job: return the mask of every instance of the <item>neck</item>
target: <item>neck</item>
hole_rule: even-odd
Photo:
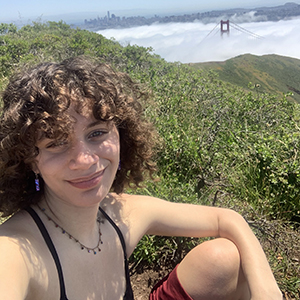
[[[38,204],[39,208],[44,209],[44,213],[56,224],[70,234],[81,243],[89,247],[95,247],[95,241],[99,240],[99,225],[97,221],[98,211],[99,205],[98,203],[92,206],[86,207],[82,207],[74,206],[69,203],[62,201],[55,200],[53,201],[49,198],[45,198]],[[61,230],[58,228],[57,233]]]

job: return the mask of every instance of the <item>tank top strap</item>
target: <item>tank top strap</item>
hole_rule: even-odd
[[[133,300],[134,298],[132,288],[130,281],[130,277],[129,270],[127,255],[126,249],[126,245],[123,234],[122,233],[118,226],[115,223],[101,207],[99,207],[99,209],[100,211],[109,222],[115,230],[116,231],[118,235],[123,249],[124,257],[125,272],[126,280],[126,291],[123,300]]]
[[[54,260],[57,270],[59,278],[60,286],[60,300],[68,300],[66,293],[64,280],[63,273],[60,261],[57,252],[50,236],[45,226],[40,218],[36,212],[30,206],[24,209],[28,212],[35,222],[41,233],[45,241]],[[99,207],[99,209],[101,212],[113,227],[116,231],[119,237],[122,246],[124,257],[125,272],[126,282],[126,291],[124,295],[123,300],[133,300],[134,298],[132,289],[130,281],[129,269],[127,256],[126,249],[126,244],[122,233],[118,226],[114,222],[105,212],[104,210]]]
[[[57,252],[50,236],[45,226],[40,218],[36,212],[30,207],[28,207],[24,209],[28,212],[35,222],[41,233],[45,241],[54,260],[57,270],[59,278],[60,288],[60,300],[68,300],[66,294],[65,286],[62,268],[61,265]]]

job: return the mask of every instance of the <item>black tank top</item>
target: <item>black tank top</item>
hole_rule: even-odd
[[[45,241],[54,260],[58,273],[60,285],[60,300],[68,300],[66,294],[65,285],[64,281],[62,268],[60,262],[57,252],[48,232],[42,221],[38,215],[31,207],[27,207],[25,210],[29,213],[37,225]],[[113,227],[116,231],[120,239],[121,244],[123,249],[124,257],[125,272],[126,282],[126,290],[124,295],[123,300],[133,300],[134,298],[130,280],[128,263],[126,251],[126,246],[124,238],[122,233],[118,227],[108,215],[99,207],[99,209],[101,212]]]

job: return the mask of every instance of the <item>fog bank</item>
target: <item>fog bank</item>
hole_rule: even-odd
[[[149,26],[121,29],[108,29],[97,32],[108,38],[113,38],[123,45],[137,45],[147,47],[152,47],[154,52],[166,60],[170,62],[178,61],[184,63],[215,61],[223,61],[242,54],[249,53],[256,55],[273,54],[292,57],[300,59],[300,19],[295,19],[286,21],[272,22],[248,22],[252,19],[245,20],[247,23],[240,23],[244,20],[238,20],[233,18],[229,35],[225,34],[221,35],[219,26],[217,20],[205,24],[201,22],[181,23],[153,24]],[[251,13],[246,17],[251,18]]]

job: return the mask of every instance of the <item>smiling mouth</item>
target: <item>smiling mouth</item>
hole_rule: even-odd
[[[92,175],[87,177],[84,177],[68,181],[67,182],[74,187],[81,189],[88,189],[96,186],[102,179],[105,169]]]

